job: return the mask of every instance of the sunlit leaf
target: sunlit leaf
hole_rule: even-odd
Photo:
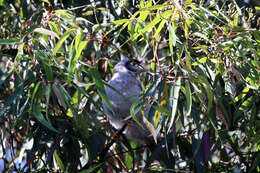
[[[58,164],[59,168],[63,171],[65,171],[65,168],[63,163],[61,159],[57,153],[58,152],[54,151],[54,156],[56,160],[56,161]]]
[[[55,47],[52,54],[54,56],[58,51],[64,42],[70,35],[70,34],[76,30],[76,28],[71,28],[69,29],[63,34],[58,42]]]
[[[176,44],[176,36],[172,25],[170,23],[168,27],[169,27],[169,45],[171,54],[173,57],[174,52],[173,54],[173,48]]]
[[[129,19],[121,19],[119,20],[113,21],[114,24],[119,25],[125,23],[129,21]]]
[[[56,37],[57,39],[61,39],[60,38],[55,32],[48,30],[44,28],[38,28],[34,29],[34,31],[35,32],[47,35],[54,37],[52,38]]]
[[[155,32],[154,36],[157,41],[158,39],[158,37],[167,20],[170,15],[172,15],[172,11],[170,10],[168,10],[162,14],[162,20],[159,25]]]
[[[176,82],[174,84],[174,88],[172,88],[173,90],[173,95],[172,106],[171,117],[169,125],[168,132],[168,134],[174,122],[177,111],[178,101],[179,97],[179,93],[181,86],[181,78],[177,78]]]
[[[156,131],[152,123],[148,121],[144,115],[143,116],[143,121],[146,126],[151,133],[153,137],[155,143],[157,144],[157,136]]]
[[[169,111],[166,107],[160,106],[153,106],[153,108],[160,112],[165,114],[169,116],[171,115],[171,111]]]
[[[155,10],[162,9],[166,7],[169,7],[171,5],[167,4],[158,4],[160,5],[156,5],[143,8],[139,9],[142,11],[145,10]]]

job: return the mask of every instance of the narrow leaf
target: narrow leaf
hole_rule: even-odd
[[[129,19],[122,19],[114,21],[111,22],[117,25],[119,25],[125,23],[129,21]]]
[[[46,127],[52,131],[59,133],[58,132],[47,120],[46,120],[40,111],[40,109],[41,109],[39,104],[34,103],[35,105],[33,111],[33,113],[35,117],[42,125]]]
[[[171,54],[173,57],[174,51],[173,53],[173,48],[176,44],[176,37],[172,24],[169,24],[169,45]]]
[[[54,83],[52,86],[52,88],[57,98],[60,105],[66,110],[67,108],[67,106],[62,95],[60,91],[56,86]]]
[[[187,81],[185,84],[185,89],[186,103],[186,116],[189,116],[191,112],[192,102],[191,91],[189,82]]]
[[[143,29],[139,32],[142,34],[145,33],[147,31],[152,29],[155,25],[161,21],[161,17],[160,16],[156,16],[158,17],[154,17],[156,18],[151,22]]]
[[[168,131],[169,132],[174,122],[177,110],[178,103],[179,93],[181,86],[181,78],[177,78],[176,82],[175,82],[174,86],[173,90],[174,88],[173,98],[172,111],[171,118],[169,126]]]
[[[205,163],[203,159],[203,153],[201,145],[201,141],[202,143],[201,139],[196,139],[194,136],[192,139],[192,150],[194,158],[195,165],[197,172],[203,173],[205,169]]]
[[[156,5],[149,7],[139,9],[142,11],[145,10],[149,10],[150,11],[160,9],[171,6],[170,4],[158,4],[160,5]]]
[[[2,44],[6,45],[19,44],[20,43],[20,39],[16,38],[12,38],[8,39],[0,39],[0,45],[4,45]]]
[[[62,162],[62,161],[56,151],[54,151],[54,155],[55,159],[56,160],[58,165],[62,172],[66,171],[65,170],[64,165]]]
[[[54,37],[56,37],[58,40],[60,38],[55,32],[48,30],[44,28],[37,28],[33,30],[35,31],[34,32],[40,33],[41,34],[48,35]]]
[[[17,97],[21,96],[23,89],[23,85],[20,85],[8,98],[4,103],[4,105],[2,109],[1,107],[0,116],[0,117],[5,113],[11,104],[15,101]]]
[[[153,105],[152,107],[157,111],[165,114],[165,115],[170,116],[171,115],[171,111],[169,111],[166,107]]]
[[[165,11],[162,15],[162,19],[163,18],[155,32],[154,36],[157,41],[159,35],[167,20],[170,15],[172,15],[172,11],[170,10]]]
[[[153,124],[148,121],[144,115],[143,116],[143,121],[146,126],[151,133],[156,144],[157,144],[157,137],[156,130],[153,125]]]
[[[56,55],[56,54],[62,45],[64,41],[68,38],[70,34],[76,30],[76,28],[71,28],[69,29],[68,29],[60,39],[56,45],[54,49],[52,54],[53,56]]]
[[[104,84],[100,75],[97,69],[93,67],[94,68],[91,68],[89,72],[90,72],[91,75],[96,86],[98,92],[102,99],[105,103],[106,105],[109,109],[109,110],[113,112],[113,109],[105,92]]]
[[[143,127],[143,126],[140,122],[136,116],[137,113],[141,111],[141,108],[144,103],[143,104],[142,100],[140,100],[136,102],[131,105],[130,110],[131,117],[136,121],[139,126]]]

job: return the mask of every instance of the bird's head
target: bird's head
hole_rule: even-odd
[[[136,74],[136,75],[142,72],[148,71],[147,70],[145,66],[146,65],[141,62],[135,59],[131,59],[124,56],[120,59],[122,60],[117,64],[116,65],[114,69],[114,73],[121,72],[127,72],[132,74]]]

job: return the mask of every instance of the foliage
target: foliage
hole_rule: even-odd
[[[260,60],[259,3],[250,7],[237,1],[182,1],[161,1],[155,2],[151,0],[129,1],[70,1],[55,3],[47,0],[37,1],[19,1],[11,2],[0,0],[0,8],[9,7],[1,14],[0,55],[1,59],[0,84],[1,162],[3,171],[32,172],[111,172],[115,171],[140,172],[144,169],[151,171],[179,171],[202,172],[241,171],[252,172],[259,171],[260,149],[259,127],[260,119],[260,98],[259,87]],[[144,90],[141,101],[131,106],[131,113],[149,103],[153,105],[148,118],[154,120],[154,128],[150,128],[151,132],[164,139],[150,151],[142,146],[138,146],[124,138],[119,138],[106,120],[102,107],[102,99],[107,103],[108,99],[104,93],[104,86],[111,77],[114,64],[120,60],[120,54],[144,60],[150,67],[150,71],[140,77]]]

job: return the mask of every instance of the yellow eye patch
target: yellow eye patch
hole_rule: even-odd
[[[132,60],[130,63],[131,66],[135,66],[140,64],[139,61],[135,60]]]
[[[131,66],[135,66],[137,64],[133,61],[131,61],[130,64]]]

